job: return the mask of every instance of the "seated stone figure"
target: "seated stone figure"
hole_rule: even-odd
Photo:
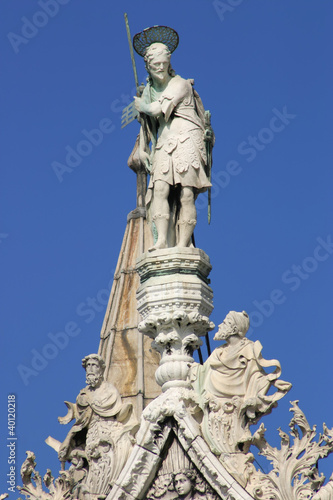
[[[225,344],[215,349],[204,365],[194,365],[191,370],[191,380],[195,390],[200,395],[201,407],[204,413],[202,428],[204,436],[212,451],[222,458],[226,466],[229,459],[229,471],[236,469],[241,466],[245,470],[248,463],[252,463],[252,455],[246,455],[252,442],[252,436],[249,427],[257,422],[264,415],[268,414],[277,403],[291,388],[290,383],[279,380],[281,372],[280,363],[276,360],[266,360],[261,356],[262,346],[259,341],[254,342],[244,337],[249,328],[249,318],[245,311],[241,312],[230,311],[226,317],[213,340],[226,340]],[[266,367],[275,367],[274,371],[270,373],[264,372]],[[271,387],[275,387],[276,391],[268,396],[268,392]],[[241,483],[246,484],[246,477],[238,477]]]
[[[86,371],[86,387],[80,391],[75,404],[66,402],[69,411],[66,417],[59,417],[59,423],[66,424],[73,419],[77,419],[59,449],[58,455],[60,462],[71,461],[72,457],[76,455],[75,450],[82,450],[87,461],[88,467],[87,475],[83,481],[90,494],[107,495],[125,463],[131,450],[138,424],[136,420],[132,415],[132,404],[123,404],[117,389],[111,384],[105,381],[103,377],[105,366],[103,359],[98,354],[90,354],[83,359],[82,364]]]

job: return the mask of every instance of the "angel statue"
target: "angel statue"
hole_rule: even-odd
[[[140,97],[135,97],[135,108],[140,114],[141,129],[135,150],[150,176],[146,199],[146,205],[148,217],[155,227],[157,234],[155,244],[150,250],[161,249],[175,246],[180,247],[187,247],[191,245],[192,237],[197,218],[195,203],[198,194],[210,188],[211,151],[214,141],[214,135],[210,125],[210,113],[205,111],[199,96],[193,87],[194,81],[190,79],[185,79],[175,73],[171,65],[171,53],[176,49],[179,40],[178,35],[171,27],[155,26],[146,29],[133,37],[133,46],[137,53],[144,58],[149,80]]]

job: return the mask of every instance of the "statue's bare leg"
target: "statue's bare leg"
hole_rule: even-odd
[[[197,219],[195,203],[194,196],[194,191],[192,187],[182,187],[181,191],[180,200],[180,205],[181,205],[179,217],[179,240],[177,246],[180,247],[187,247],[190,245],[191,239]]]
[[[152,204],[152,219],[155,224],[157,231],[158,235],[158,239],[153,247],[149,248],[149,252],[158,249],[167,248],[167,240],[168,228],[170,216],[170,209],[168,199],[170,188],[169,184],[162,180],[154,181],[154,188]]]

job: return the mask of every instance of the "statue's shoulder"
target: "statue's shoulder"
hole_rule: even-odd
[[[150,100],[151,85],[149,81],[148,81],[143,90],[141,97],[145,100]]]
[[[104,393],[105,391],[105,394],[114,394],[119,395],[118,389],[111,383],[106,381],[103,381],[102,385],[101,383],[101,388]]]
[[[169,83],[167,88],[172,88],[172,87],[176,88],[190,89],[192,86],[191,81],[183,78],[179,75],[176,75],[170,79]]]
[[[221,358],[227,347],[227,344],[225,343],[215,348],[210,355],[204,364],[206,364],[209,366],[213,366],[217,363],[220,363]]]
[[[187,85],[194,86],[194,79],[192,78],[187,78],[189,79],[184,78],[177,74],[169,81],[173,81],[182,82]]]
[[[77,397],[83,396],[87,395],[90,391],[89,390],[89,386],[85,386],[85,387],[81,389]]]
[[[89,389],[89,386],[87,386],[80,390],[80,391],[76,398],[76,404],[79,406],[87,406],[89,403],[91,392]]]
[[[240,343],[239,355],[248,359],[248,360],[257,358],[259,353],[262,348],[262,347],[259,341],[254,342],[246,338],[243,338]]]

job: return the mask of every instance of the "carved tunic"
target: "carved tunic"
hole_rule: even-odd
[[[148,104],[159,100],[162,108],[162,113],[157,119],[151,118],[152,128],[152,150],[153,154],[151,175],[147,196],[147,203],[151,198],[151,191],[156,180],[162,180],[173,186],[178,185],[192,187],[198,192],[203,192],[211,185],[205,172],[205,167],[207,159],[204,138],[204,127],[203,120],[204,110],[199,96],[192,88],[193,80],[186,80],[177,75],[171,79],[163,92],[156,92],[149,83],[145,88],[142,97]]]

